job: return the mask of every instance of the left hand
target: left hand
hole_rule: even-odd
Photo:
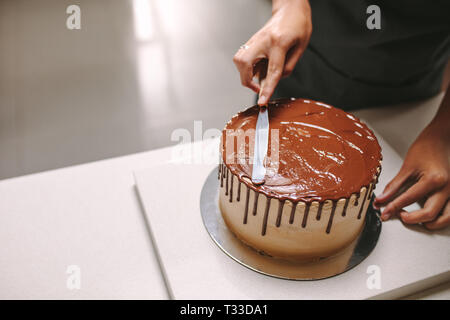
[[[382,213],[382,220],[387,220],[394,215],[398,215],[403,222],[407,224],[416,224],[421,223],[428,229],[440,229],[450,225],[450,166],[449,162],[450,156],[450,145],[449,138],[442,134],[442,131],[437,130],[427,127],[420,135],[410,148],[399,172],[386,187],[381,195],[377,196],[374,202],[374,207],[378,208],[385,207]],[[415,202],[424,203],[423,208],[412,212],[407,212],[403,208]]]

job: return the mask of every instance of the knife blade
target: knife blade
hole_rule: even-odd
[[[268,144],[269,128],[268,107],[264,106],[260,107],[256,124],[253,163],[252,175],[251,179],[254,184],[263,184],[265,180],[266,169],[264,165],[264,160],[267,154]]]
[[[253,166],[251,179],[253,184],[259,185],[265,182],[266,169],[264,165],[264,161],[267,155],[268,144],[269,128],[268,109],[268,105],[264,106],[260,106],[255,130],[255,138],[253,160]],[[267,73],[268,63],[268,59],[262,59],[254,66],[255,76],[257,77],[260,84],[260,89],[259,96],[262,93]]]

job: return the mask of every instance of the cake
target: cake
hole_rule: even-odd
[[[272,257],[296,261],[315,261],[335,255],[354,244],[362,230],[371,197],[381,170],[381,149],[373,132],[355,116],[324,103],[302,99],[282,99],[271,102],[268,106],[269,116],[269,145],[265,162],[266,174],[264,183],[260,185],[253,184],[251,178],[255,130],[259,107],[254,106],[233,116],[222,131],[221,154],[218,175],[220,181],[219,196],[219,205],[222,216],[228,228],[238,239],[259,252]]]

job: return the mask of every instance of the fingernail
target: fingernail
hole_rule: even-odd
[[[266,98],[264,95],[261,95],[258,100],[258,105],[265,105],[267,103]]]
[[[384,214],[384,212],[381,216],[381,219],[384,221],[388,220],[390,217],[390,215],[388,214]]]

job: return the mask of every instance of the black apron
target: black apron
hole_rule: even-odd
[[[308,98],[325,102],[346,110],[351,110],[359,108],[386,105],[422,99],[438,94],[441,86],[444,69],[450,54],[450,0],[407,0],[374,1],[356,0],[311,0],[313,31],[309,45],[290,76],[281,80],[272,98],[287,97],[297,97]],[[381,8],[381,29],[368,30],[366,20],[371,15],[366,13],[367,7],[374,4]]]

